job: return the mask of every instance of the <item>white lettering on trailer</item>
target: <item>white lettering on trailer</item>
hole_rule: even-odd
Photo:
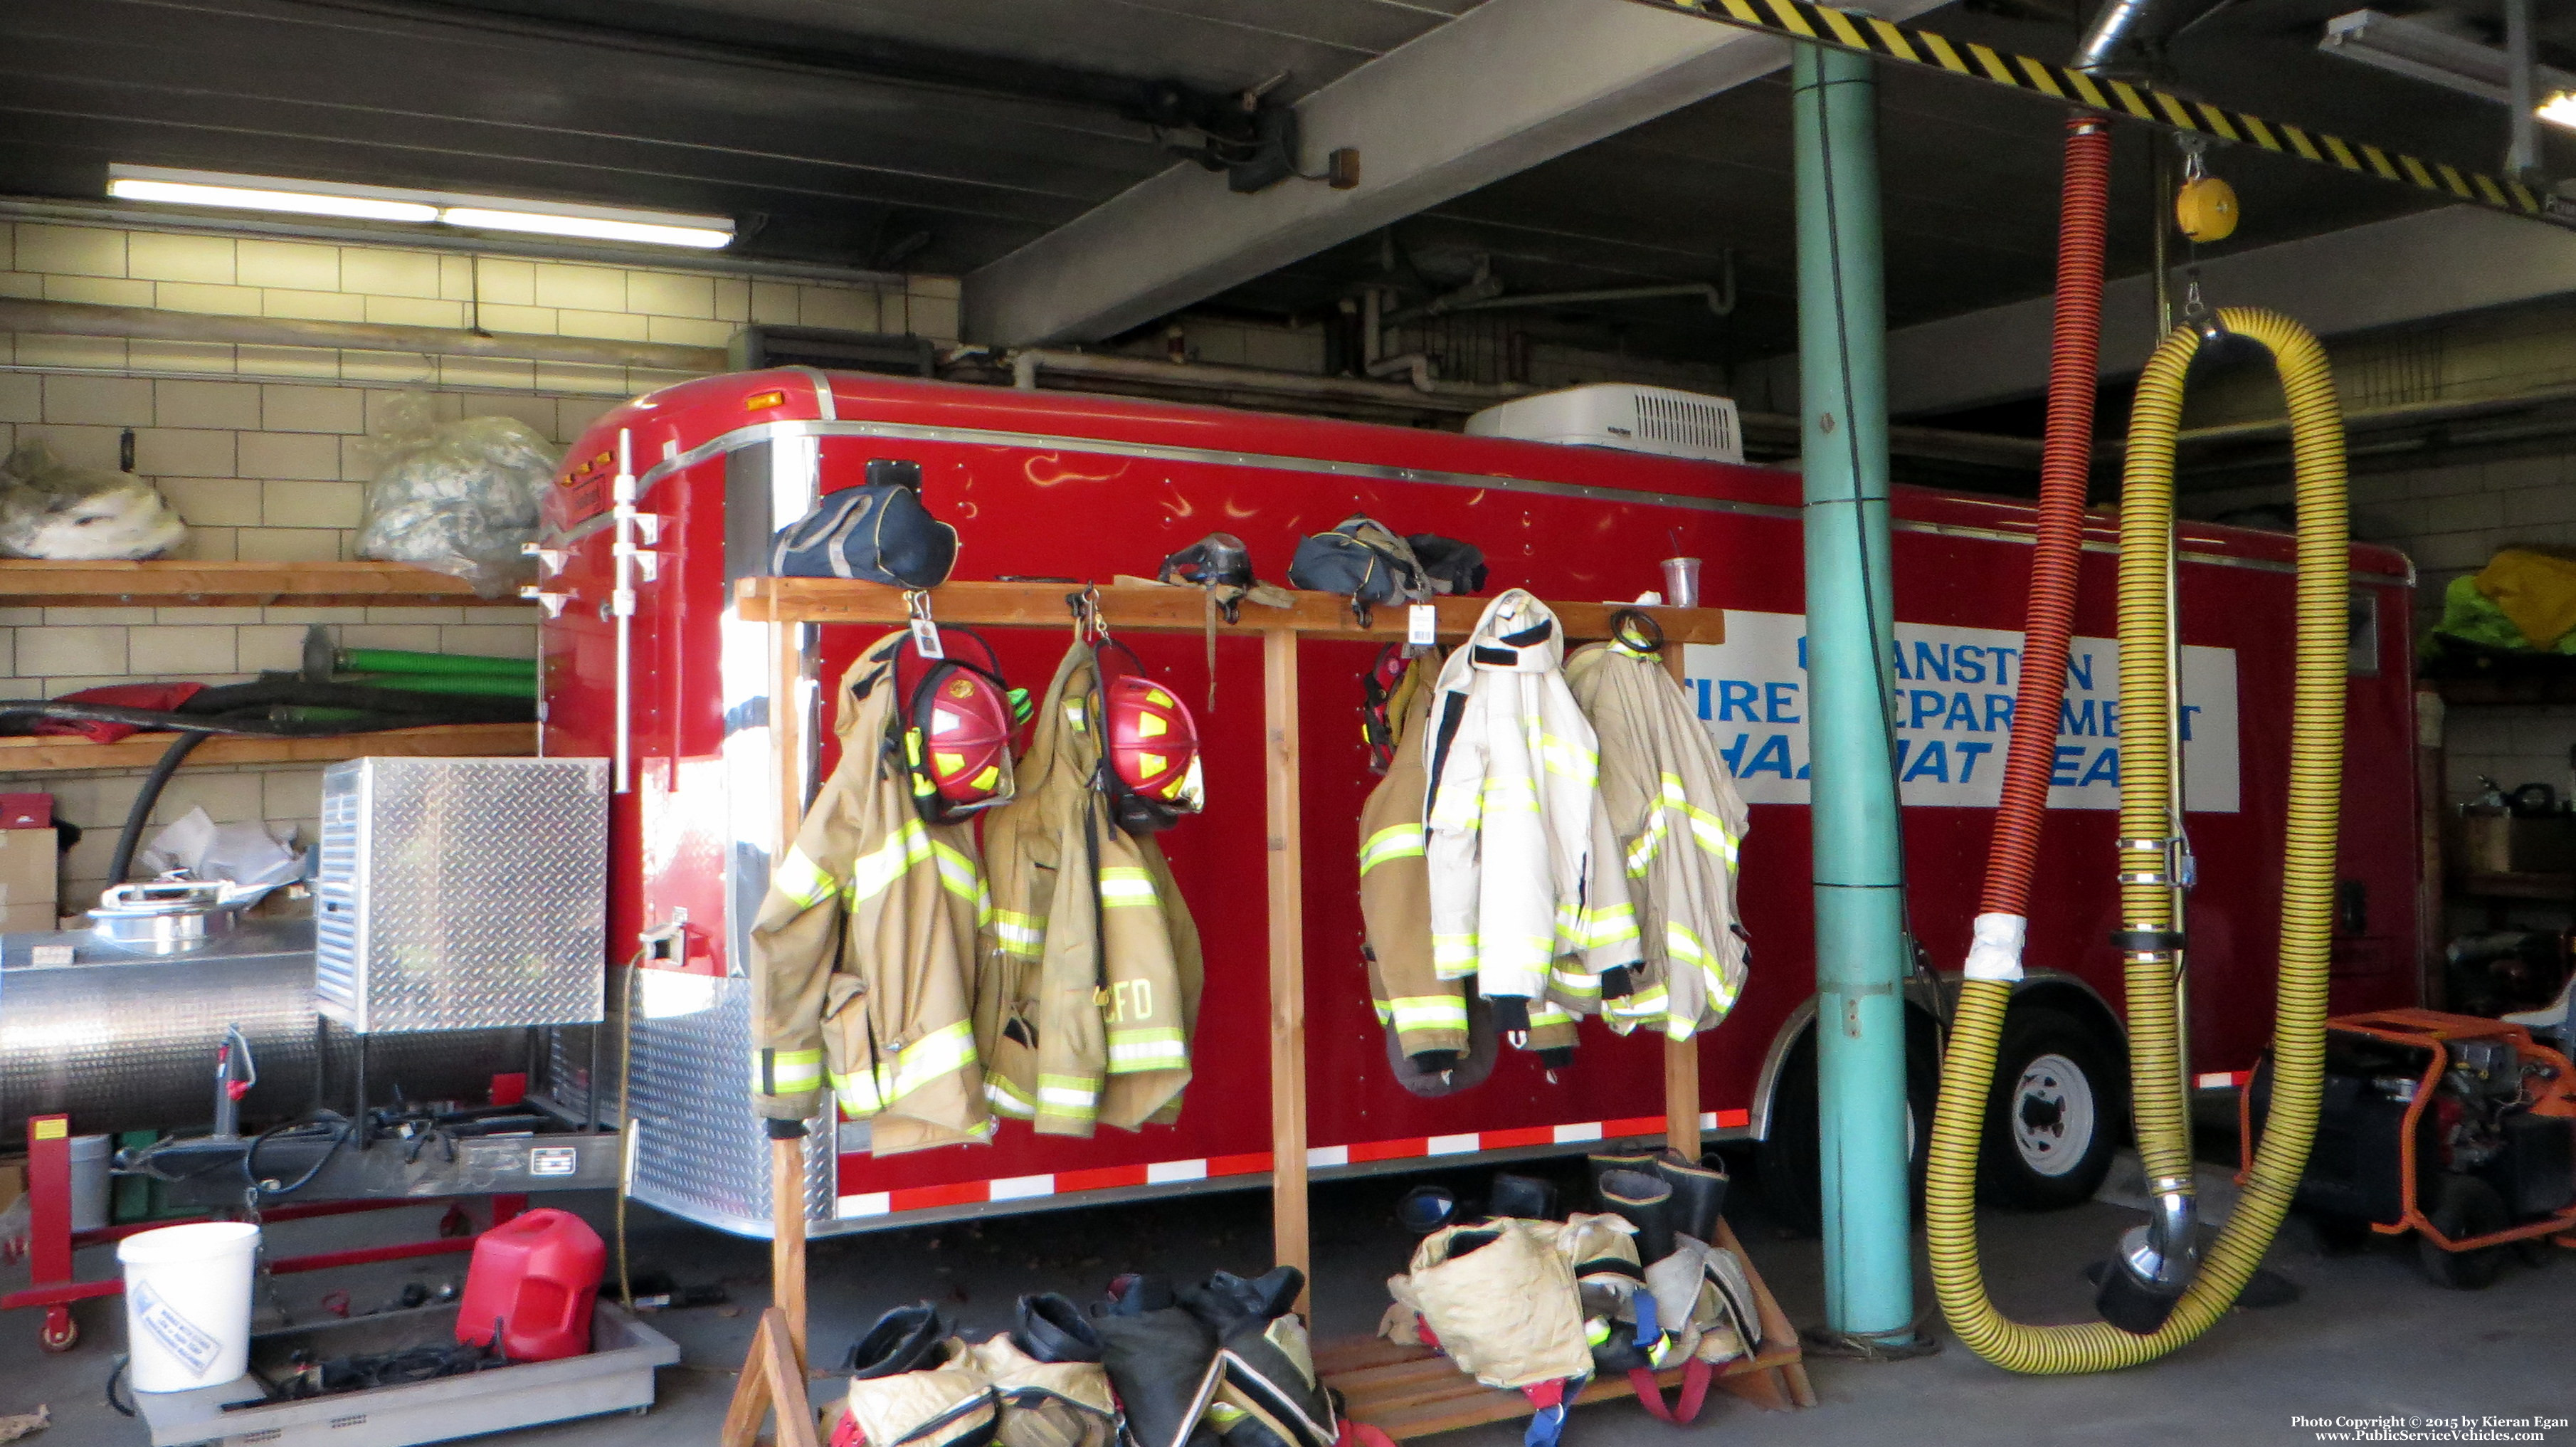
[[[1996,807],[2025,639],[2019,632],[1899,622],[1892,651],[1890,705],[1896,732],[1901,802],[1914,806]],[[1747,803],[1809,803],[1805,621],[1802,615],[1726,610],[1726,643],[1686,647],[1686,685]],[[2049,807],[2110,810],[2118,808],[2120,700],[2116,641],[2081,637],[2072,640]],[[2190,812],[2235,813],[2239,806],[2239,730],[2235,650],[2188,645],[2181,650],[2185,798]]]

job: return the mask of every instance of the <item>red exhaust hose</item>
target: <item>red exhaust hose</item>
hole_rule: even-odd
[[[2050,786],[2074,612],[2093,444],[2111,145],[2106,118],[2080,114],[2068,119],[2050,372],[2037,521],[2021,674],[2016,687],[2013,731],[2007,751],[1969,978],[2018,979],[2022,932]]]

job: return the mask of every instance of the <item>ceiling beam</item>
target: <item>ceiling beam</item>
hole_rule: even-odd
[[[1486,0],[1483,4],[1320,89],[1298,105],[1307,168],[1336,147],[1358,148],[1362,183],[1348,192],[1292,180],[1251,195],[1231,194],[1223,175],[1177,164],[966,278],[963,325],[969,341],[1002,346],[1093,340],[1118,334],[1307,256],[1786,65],[1786,43],[1759,34],[1615,0]],[[1875,0],[1866,7],[1892,20],[1932,10],[1939,0]]]
[[[2285,313],[2324,338],[2576,293],[2576,232],[2475,207],[2459,205],[2211,258],[2200,266],[2203,293],[2212,306],[2258,306]],[[2053,299],[2042,297],[1899,329],[1887,339],[1890,414],[1920,416],[2038,395],[2046,386]],[[2158,341],[2150,273],[2113,280],[2105,289],[2099,375],[2107,379],[2134,375]],[[1798,358],[1791,354],[1736,368],[1736,396],[1746,406],[1796,412]]]

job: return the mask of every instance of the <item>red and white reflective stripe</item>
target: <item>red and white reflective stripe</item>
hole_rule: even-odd
[[[844,1195],[838,1199],[838,1217],[851,1219],[954,1206],[985,1204],[1261,1173],[1271,1170],[1271,1153],[1256,1153],[1099,1168]],[[1329,1169],[1391,1160],[1418,1159],[1531,1147],[1657,1136],[1664,1132],[1664,1118],[1659,1115],[1309,1148],[1309,1169]],[[1749,1128],[1749,1110],[1702,1112],[1702,1130]]]
[[[2241,1089],[2249,1083],[2251,1072],[2247,1071],[2202,1073],[2196,1076],[2196,1088],[2208,1090],[2236,1088]]]

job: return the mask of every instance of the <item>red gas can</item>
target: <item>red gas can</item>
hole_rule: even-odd
[[[505,1354],[515,1361],[543,1361],[583,1354],[590,1350],[592,1313],[607,1254],[601,1238],[584,1220],[563,1210],[544,1208],[528,1211],[479,1235],[475,1244],[456,1323],[457,1340],[476,1345],[490,1345],[497,1327]]]

